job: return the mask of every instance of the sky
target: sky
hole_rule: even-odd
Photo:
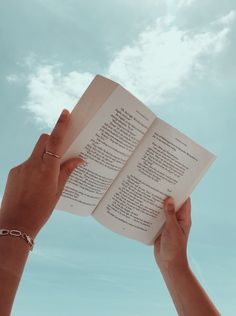
[[[192,194],[192,226],[188,249],[189,260],[192,269],[210,297],[223,315],[236,315],[235,295],[236,291],[236,277],[235,273],[236,259],[236,217],[234,201],[235,194],[236,124],[236,62],[236,4],[234,0],[217,1],[211,0],[169,0],[165,1],[103,0],[98,1],[84,0],[9,0],[0,2],[0,108],[1,126],[0,141],[1,147],[0,196],[3,196],[8,170],[27,158],[41,132],[50,132],[63,107],[72,110],[77,101],[96,74],[101,74],[121,84],[148,106],[156,115],[165,120],[217,155],[217,159]],[[29,257],[13,308],[12,316],[55,316],[69,315],[98,316],[157,316],[176,315],[175,309],[154,259],[153,248],[113,233],[99,224],[91,217],[82,217],[56,210],[36,239],[36,245]]]

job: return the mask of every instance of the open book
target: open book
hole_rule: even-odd
[[[91,215],[99,222],[113,231],[149,245],[154,243],[164,223],[163,200],[168,196],[173,196],[177,210],[188,197],[216,157],[211,153],[182,133],[159,118],[140,101],[119,84],[97,74],[71,113],[71,122],[66,134],[64,144],[62,162],[72,157],[78,156],[86,160],[87,164],[76,168],[69,178],[56,208],[79,215]]]

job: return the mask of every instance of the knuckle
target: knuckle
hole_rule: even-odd
[[[9,175],[9,177],[18,175],[20,171],[22,168],[22,164],[15,166],[10,169],[9,172],[8,177]]]
[[[17,167],[14,167],[9,170],[9,175],[12,175],[16,173],[17,171]]]
[[[50,141],[51,145],[55,146],[60,145],[61,145],[62,141],[62,139],[61,135],[56,134],[52,134],[50,137]]]
[[[175,209],[173,208],[167,208],[166,212],[170,215],[174,215],[175,213]]]

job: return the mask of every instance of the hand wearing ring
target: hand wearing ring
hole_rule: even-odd
[[[61,156],[63,152],[63,145],[64,139],[70,120],[70,115],[68,111],[64,110],[57,122],[51,134],[52,135],[44,134],[41,135],[30,156],[25,162],[11,169],[8,176],[7,184],[2,201],[0,216],[1,226],[10,229],[16,229],[25,232],[34,239],[37,234],[49,218],[59,198],[70,175],[77,166],[84,162],[81,158],[75,157],[61,163]]]
[[[44,154],[45,154],[58,158],[56,159],[61,159],[61,156],[56,154],[49,151],[45,151]]]

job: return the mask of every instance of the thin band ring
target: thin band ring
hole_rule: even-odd
[[[61,159],[61,156],[53,153],[49,151],[45,151],[44,154],[45,154],[58,158],[56,159]]]

